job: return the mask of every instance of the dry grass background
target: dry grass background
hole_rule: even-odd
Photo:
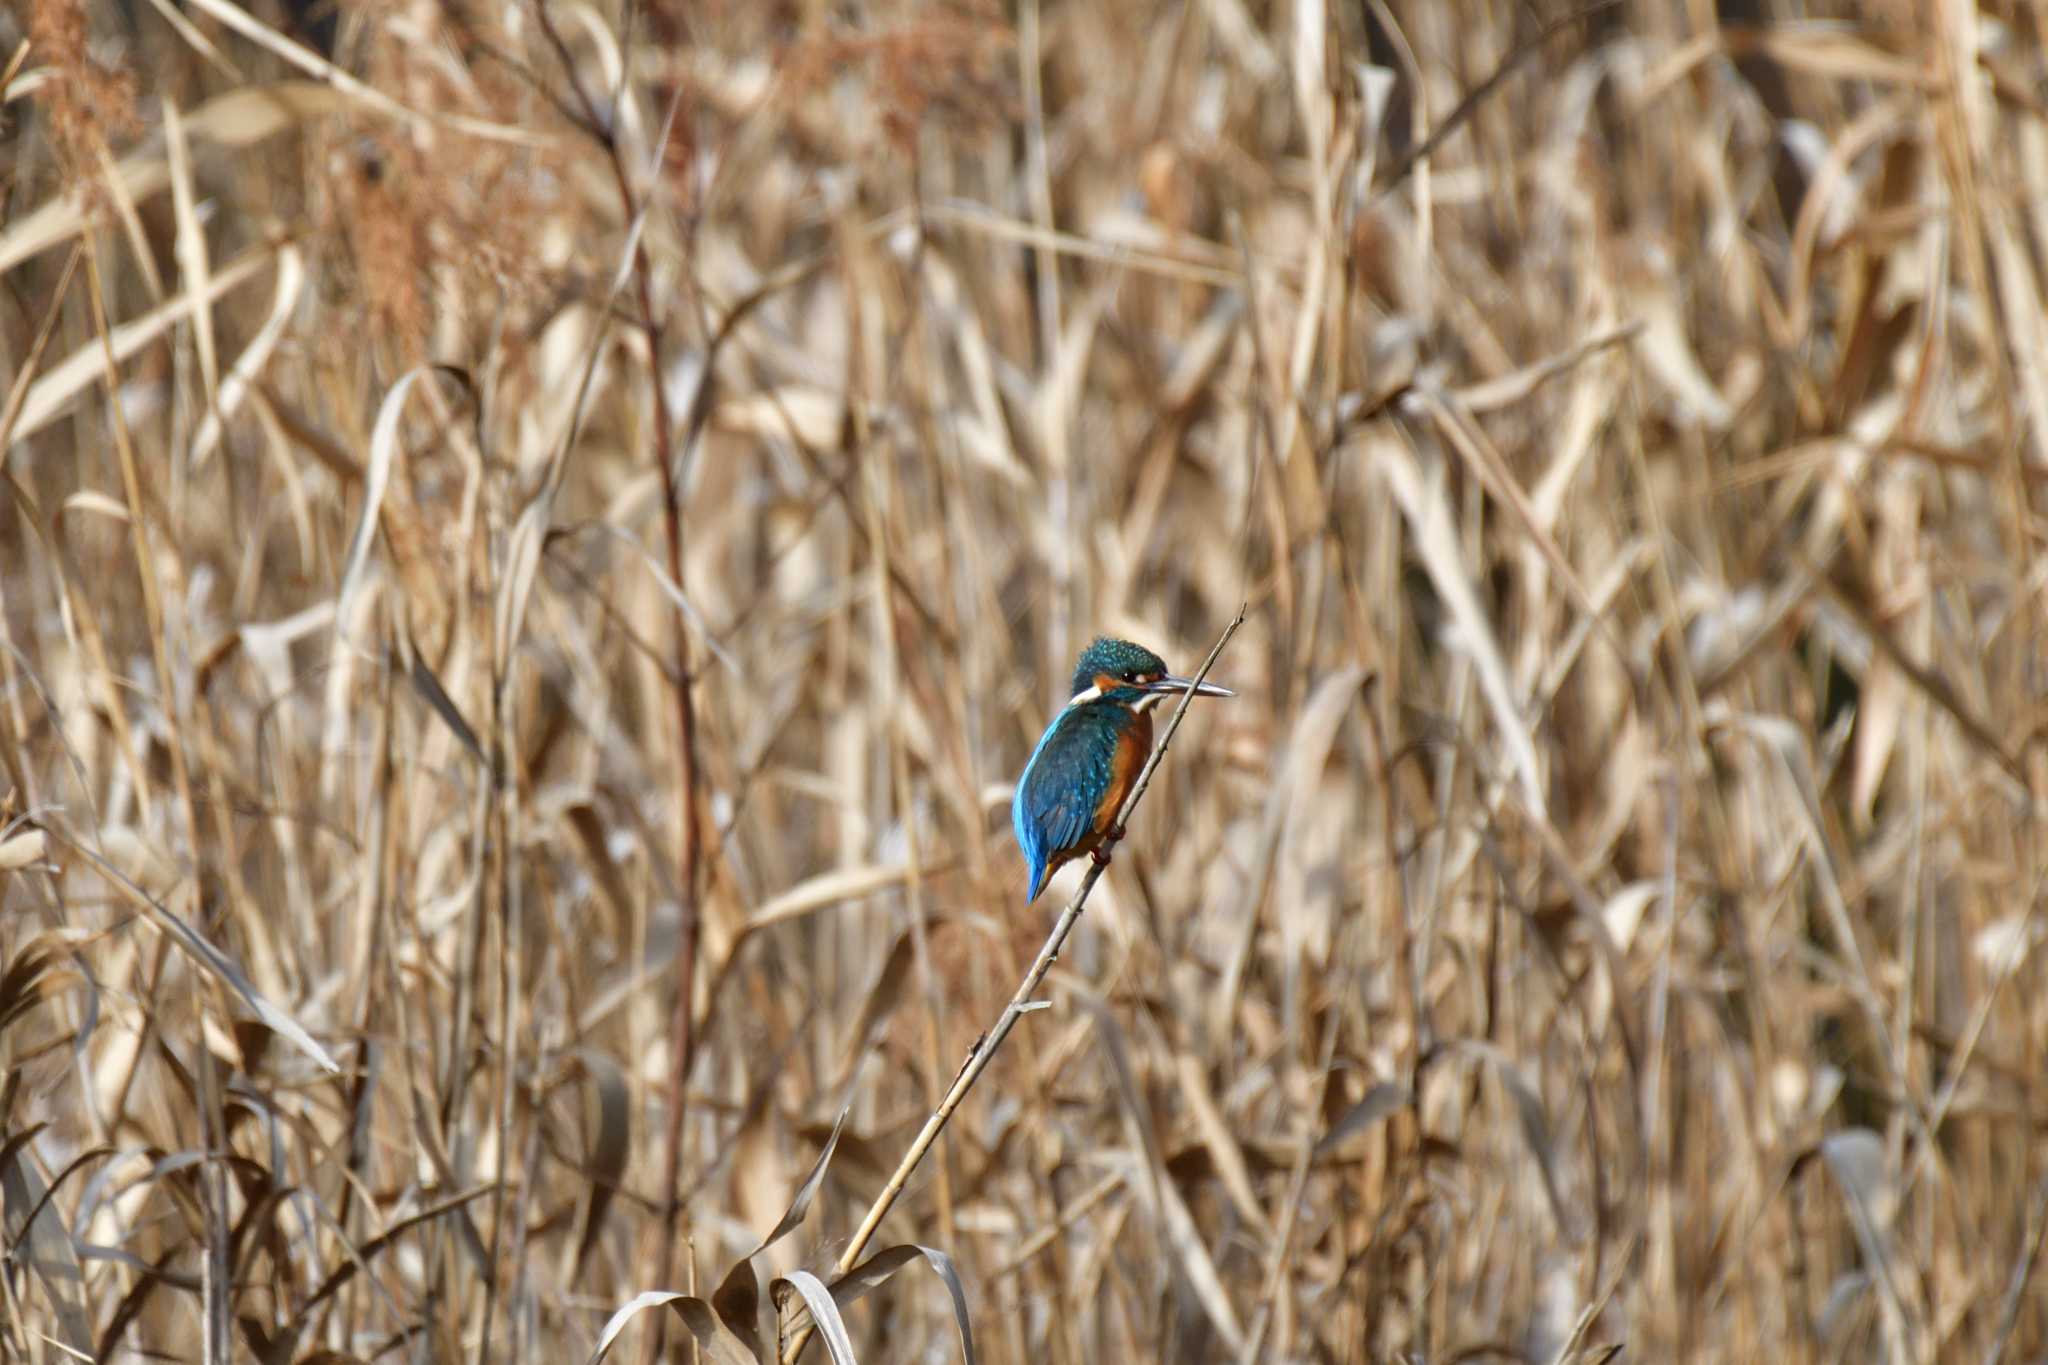
[[[758,1267],[823,1272],[1032,954],[1075,875],[1023,910],[1006,792],[1091,633],[1129,633],[1189,667],[1249,602],[1216,675],[1242,696],[1193,710],[1052,980],[882,1230],[951,1253],[983,1361],[1994,1360],[2048,1352],[2044,1044],[2041,478],[2048,469],[2048,9],[1876,0],[1845,22],[1790,0],[1569,8],[1507,0],[984,5],[358,1],[301,17],[268,0],[35,0],[0,21],[0,377],[0,1057],[0,1355],[9,1359],[586,1360],[611,1312],[650,1288],[708,1293],[779,1218],[851,1102],[809,1216]],[[946,1287],[914,1267],[845,1312],[862,1361],[959,1359]],[[645,1359],[663,1320],[633,1318],[614,1358]]]

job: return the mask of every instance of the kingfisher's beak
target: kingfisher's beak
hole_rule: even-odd
[[[1151,693],[1165,695],[1177,695],[1192,690],[1199,696],[1230,698],[1236,695],[1233,691],[1210,682],[1204,681],[1197,683],[1189,679],[1168,675],[1146,684],[1144,690]]]

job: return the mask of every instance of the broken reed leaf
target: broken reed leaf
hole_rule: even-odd
[[[1476,592],[1440,475],[1428,475],[1404,442],[1391,438],[1377,442],[1378,465],[1409,528],[1418,557],[1457,628],[1454,642],[1472,661],[1526,807],[1536,819],[1545,819],[1544,781],[1534,742],[1517,702],[1496,631]]]
[[[964,1286],[953,1258],[937,1248],[914,1243],[905,1243],[886,1248],[832,1281],[831,1290],[834,1300],[843,1307],[855,1302],[890,1279],[905,1266],[921,1260],[939,1276],[948,1291],[966,1365],[977,1365],[977,1357]]]
[[[1233,1204],[1255,1234],[1262,1239],[1270,1239],[1273,1231],[1258,1197],[1244,1153],[1226,1117],[1210,1090],[1201,1060],[1191,1052],[1182,1052],[1175,1057],[1175,1073],[1181,1092],[1195,1118],[1196,1129]]]
[[[730,1332],[702,1299],[670,1291],[646,1291],[634,1297],[612,1314],[600,1333],[597,1345],[588,1359],[588,1365],[600,1365],[619,1337],[639,1314],[650,1308],[668,1307],[681,1320],[709,1365],[756,1365],[756,1356]]]
[[[226,148],[245,149],[309,120],[342,111],[347,100],[329,88],[307,81],[283,81],[268,85],[244,86],[218,94],[186,115],[183,129],[189,142],[212,142]],[[59,245],[97,224],[100,203],[88,196],[65,193],[25,213],[0,234],[0,275],[47,249]],[[171,186],[170,167],[152,154],[138,153],[121,159],[114,168],[119,196],[138,206]]]
[[[904,984],[915,961],[914,942],[908,930],[898,934],[884,963],[864,997],[860,1012],[846,1035],[846,1048],[829,1088],[835,1092],[847,1084],[866,1053],[875,1032],[905,1000]]]
[[[1314,1155],[1319,1160],[1331,1154],[1351,1137],[1370,1128],[1412,1103],[1413,1097],[1407,1086],[1396,1082],[1380,1082],[1371,1087],[1363,1098],[1345,1109],[1317,1143]]]
[[[397,454],[398,429],[408,393],[418,380],[433,371],[433,366],[421,365],[408,370],[390,387],[381,403],[370,440],[370,452],[363,503],[344,562],[335,599],[335,628],[345,637],[354,629],[350,607],[359,589],[378,527],[382,504]]]
[[[42,1004],[48,989],[47,983],[61,950],[58,944],[31,939],[19,947],[0,975],[0,1034],[4,1032]],[[8,846],[0,843],[0,853]]]
[[[91,849],[67,839],[72,850],[87,861],[183,951],[201,970],[223,984],[274,1032],[282,1036],[331,1075],[340,1073],[341,1067],[301,1024],[255,989],[239,965],[178,916]]]
[[[760,1254],[803,1223],[822,1183],[852,1107],[853,1100],[849,1099],[846,1105],[841,1109],[828,1138],[781,1218],[750,1255]]]
[[[799,1268],[773,1281],[770,1288],[780,1300],[784,1286],[801,1298],[810,1315],[810,1326],[822,1337],[833,1365],[859,1365],[845,1322],[829,1289],[815,1274]]]
[[[737,1259],[714,1291],[711,1302],[718,1318],[757,1357],[763,1355],[765,1342],[772,1340],[774,1324],[770,1300],[765,1293],[761,1274],[754,1257],[750,1255]]]
[[[801,1226],[823,1182],[854,1102],[850,1099],[841,1109],[823,1146],[777,1223],[754,1247],[734,1263],[713,1295],[712,1305],[720,1322],[742,1340],[757,1345],[763,1338],[762,1301],[756,1258]]]
[[[425,701],[476,762],[483,773],[489,774],[491,765],[481,741],[424,657],[409,644],[402,652],[409,658],[407,676],[416,693]]]

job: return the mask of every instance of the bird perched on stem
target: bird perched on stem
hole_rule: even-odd
[[[1066,862],[1085,853],[1108,862],[1104,842],[1153,745],[1151,709],[1165,699],[1192,690],[1198,695],[1229,698],[1236,694],[1215,684],[1171,676],[1157,654],[1127,641],[1099,637],[1082,652],[1073,675],[1070,700],[1045,730],[1016,786],[1012,810],[1014,830],[1028,866],[1027,903],[1036,898],[1053,873]]]

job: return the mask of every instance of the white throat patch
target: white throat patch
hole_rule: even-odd
[[[1067,710],[1101,700],[1104,694],[1100,686],[1092,686],[1073,696],[1066,705]],[[1130,704],[1130,709],[1141,715],[1167,699],[1172,694],[1148,693],[1139,698],[1136,702]]]

